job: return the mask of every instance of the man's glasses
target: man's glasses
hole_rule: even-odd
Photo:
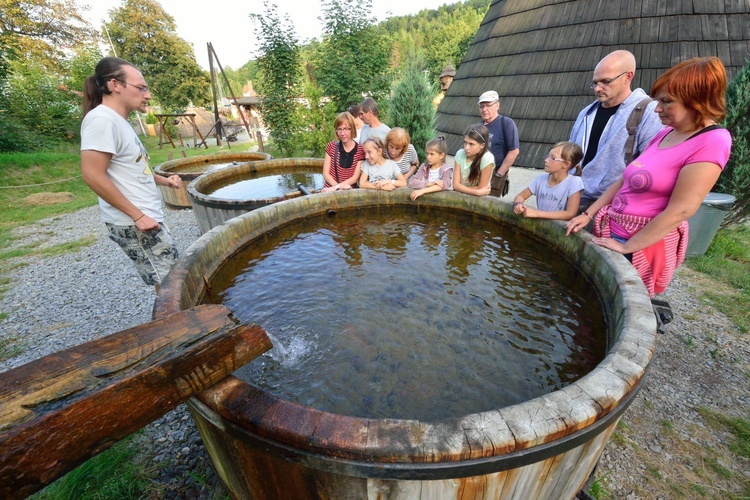
[[[588,88],[594,89],[597,85],[601,85],[602,87],[606,87],[613,83],[616,80],[622,76],[628,73],[628,71],[626,71],[614,77],[609,79],[595,80],[591,81],[588,86],[590,87]]]
[[[497,104],[497,101],[490,103],[480,103],[479,105],[480,109],[487,109],[494,105],[495,104]]]
[[[147,85],[137,85],[127,82],[123,80],[116,80],[119,82],[125,85],[130,85],[134,87],[140,91],[141,93],[145,93],[149,92],[149,89]]]

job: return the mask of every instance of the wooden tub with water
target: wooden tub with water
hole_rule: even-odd
[[[269,204],[301,196],[303,193],[299,186],[313,192],[320,190],[324,183],[322,172],[323,159],[309,158],[283,158],[278,159],[250,162],[207,173],[199,177],[189,184],[187,190],[200,230],[204,233],[230,219]]]
[[[564,225],[517,218],[509,205],[489,197],[479,198],[447,192],[422,197],[417,204],[408,199],[409,189],[389,193],[354,189],[350,192],[319,194],[273,204],[233,219],[202,236],[187,252],[166,279],[155,306],[156,318],[211,300],[213,279],[245,248],[270,233],[302,219],[389,210],[443,210],[489,221],[537,241],[551,259],[559,257],[590,283],[600,300],[591,306],[602,310],[607,348],[592,370],[569,384],[515,404],[436,419],[353,416],[323,410],[292,401],[232,376],[195,397],[188,404],[219,475],[235,497],[242,498],[539,498],[550,499],[573,498],[591,474],[613,429],[640,387],[654,351],[656,326],[648,295],[633,267],[625,259],[590,242],[590,236],[565,237]],[[303,286],[305,269],[299,269],[300,279],[287,287]]]
[[[259,152],[221,152],[213,154],[202,155],[171,160],[158,165],[154,169],[157,174],[168,177],[172,175],[179,175],[182,181],[182,187],[175,189],[159,185],[164,201],[171,206],[179,208],[188,208],[192,206],[187,191],[188,184],[211,169],[217,169],[232,165],[236,165],[252,161],[259,161],[272,159],[271,155]]]

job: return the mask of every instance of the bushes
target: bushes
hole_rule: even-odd
[[[67,141],[77,141],[80,133],[80,97],[60,81],[60,76],[49,72],[42,66],[29,61],[15,62],[11,63],[12,70],[0,87],[0,124],[3,130],[0,145],[0,151],[27,151],[33,149],[39,149]]]
[[[723,221],[724,226],[744,221],[750,214],[750,58],[738,73],[727,89],[727,115],[722,125],[732,133],[733,143],[730,158],[714,189],[718,192],[733,195],[737,200],[732,210]]]

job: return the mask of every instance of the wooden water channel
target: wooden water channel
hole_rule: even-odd
[[[163,415],[192,396],[219,382],[238,368],[271,348],[271,343],[261,327],[238,325],[223,306],[207,304],[52,354],[0,374],[0,499],[23,498],[37,491],[93,456]]]

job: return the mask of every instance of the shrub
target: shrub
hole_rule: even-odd
[[[27,151],[35,149],[35,144],[33,139],[33,135],[29,131],[24,125],[13,119],[8,117],[7,114],[0,110],[0,130],[3,130],[0,134],[0,153],[6,152],[23,151]]]
[[[723,226],[740,222],[747,219],[750,214],[750,58],[730,83],[727,90],[727,115],[722,125],[732,133],[733,143],[730,158],[714,189],[718,192],[733,195],[737,200],[732,210],[724,219]]]

